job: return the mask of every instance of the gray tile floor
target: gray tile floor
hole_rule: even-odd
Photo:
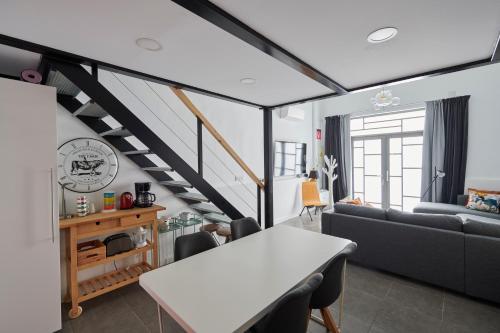
[[[476,333],[491,332],[500,333],[500,307],[473,299],[438,288],[390,274],[353,265],[348,265],[342,333],[397,333],[426,332],[459,333],[472,332]],[[61,332],[104,332],[108,333],[117,332],[158,332],[156,304],[138,285],[134,284],[86,302],[82,304],[84,311],[80,317],[70,321],[67,316],[68,305],[63,305],[63,328]],[[318,216],[311,222],[308,217],[300,217],[284,222],[289,225],[319,232]],[[325,328],[314,322],[310,322],[309,333],[325,332]],[[175,324],[168,320],[165,332],[175,332],[179,331]],[[338,318],[338,303],[331,307],[335,318]]]

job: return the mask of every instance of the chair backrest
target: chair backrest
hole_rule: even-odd
[[[250,217],[245,217],[240,219],[234,220],[230,223],[231,237],[233,241],[244,237],[257,232],[262,231],[259,225],[254,218]]]
[[[190,234],[184,235],[179,237],[175,240],[174,259],[176,261],[184,259],[191,256],[219,246],[211,234],[205,231],[201,231]]]
[[[302,184],[302,199],[303,203],[305,202],[316,201],[320,201],[320,197],[318,189],[318,186],[316,181],[304,181]]]
[[[320,285],[323,277],[321,273],[316,273],[311,276],[303,283],[290,291],[280,299],[268,315],[261,320],[254,328],[257,333],[268,332],[305,333],[307,330],[309,306],[311,295],[314,291]]]
[[[324,277],[321,284],[312,295],[310,306],[313,309],[321,309],[331,305],[337,300],[342,290],[343,267],[346,260],[357,248],[357,243],[352,242],[338,254],[330,260],[322,271]]]

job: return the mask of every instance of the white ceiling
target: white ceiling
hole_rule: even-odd
[[[295,99],[328,93],[329,89],[292,69],[168,0],[149,1],[146,6],[145,2],[129,0],[81,1],[47,0],[42,3],[38,0],[4,2],[0,11],[0,32],[6,35],[26,40],[172,80],[265,105],[270,105]],[[164,48],[159,52],[151,52],[136,47],[135,40],[140,37],[151,37],[157,39]],[[250,86],[240,84],[240,78],[255,77],[257,84]]]
[[[330,90],[168,0],[153,0],[146,3],[132,0],[80,1],[46,0],[42,4],[35,0],[3,1],[0,13],[0,33],[168,79],[264,105],[272,105],[331,92]],[[343,1],[321,0],[211,0],[216,4],[336,81],[350,88],[485,58],[491,56],[500,28],[500,0],[471,1],[467,0],[413,0]],[[383,26],[397,26],[400,33],[391,41],[381,44],[368,44],[365,37],[373,30]],[[161,52],[144,51],[135,45],[135,38],[150,37],[157,39],[164,46]],[[250,86],[240,84],[240,78],[251,77],[257,79],[257,84]],[[5,62],[0,52],[0,65]]]
[[[323,0],[308,1],[302,0],[212,0],[212,2],[330,77],[348,88],[353,88],[436,69],[488,58],[492,55],[500,29],[500,0],[378,0],[374,1],[358,0],[341,1]],[[384,26],[393,26],[399,29],[398,35],[388,42],[379,44],[369,44],[366,40],[369,33]]]
[[[40,54],[34,53],[3,45],[0,45],[0,73],[3,74],[18,77],[20,77],[21,72],[26,69],[37,69],[39,65],[40,61]]]

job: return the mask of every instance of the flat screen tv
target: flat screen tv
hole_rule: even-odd
[[[293,176],[307,173],[306,172],[306,144],[302,143],[279,141],[275,141],[274,152],[274,176]]]

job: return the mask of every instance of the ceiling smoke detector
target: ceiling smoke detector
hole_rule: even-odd
[[[146,50],[151,51],[158,51],[162,49],[162,47],[160,43],[154,39],[148,38],[142,37],[144,38],[138,38],[136,41],[136,45]]]
[[[252,78],[242,78],[240,81],[241,84],[248,85],[252,85],[256,83],[256,79]]]
[[[397,35],[398,31],[398,29],[394,27],[385,27],[376,30],[369,34],[367,38],[368,42],[373,43],[380,43],[385,42],[393,38]]]

